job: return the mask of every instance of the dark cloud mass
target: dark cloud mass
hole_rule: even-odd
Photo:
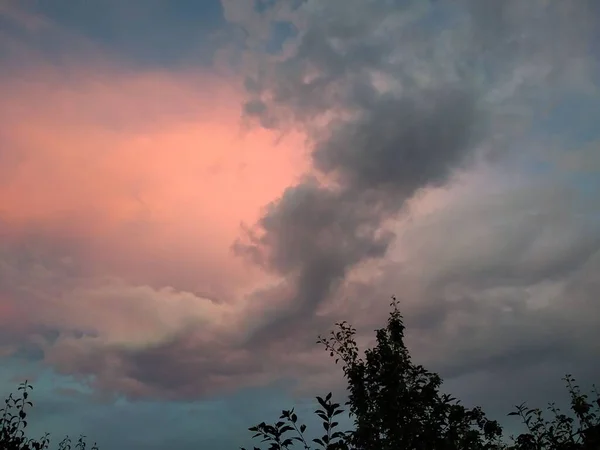
[[[247,82],[249,97],[245,114],[257,118],[264,127],[300,126],[308,133],[314,168],[322,181],[310,177],[289,189],[270,206],[245,243],[236,243],[236,250],[253,255],[270,269],[286,277],[293,287],[287,313],[282,309],[272,325],[281,332],[289,328],[291,320],[303,320],[332,295],[350,269],[367,260],[385,255],[394,235],[381,229],[385,221],[400,213],[407,199],[423,188],[443,186],[457,170],[466,168],[480,157],[509,158],[511,141],[523,131],[535,110],[557,98],[553,91],[567,86],[585,76],[587,68],[581,66],[593,21],[586,16],[586,2],[569,7],[550,2],[457,2],[450,6],[435,2],[332,1],[304,3],[300,13],[304,20],[298,43],[285,59],[274,61],[261,60],[261,70]],[[581,19],[582,26],[575,28],[569,20]],[[261,332],[265,339],[274,337],[268,329]],[[569,261],[555,262],[557,271]]]
[[[448,89],[420,92],[412,99],[374,92],[355,112],[356,118],[351,120],[338,119],[329,126],[328,136],[316,140],[313,154],[314,166],[326,174],[335,173],[339,182],[335,187],[328,187],[311,178],[287,190],[279,201],[271,205],[259,224],[263,234],[251,237],[250,247],[245,250],[257,256],[271,269],[294,280],[293,297],[285,302],[293,306],[283,323],[279,317],[275,325],[282,331],[288,328],[290,320],[300,320],[313,313],[316,307],[328,297],[351,268],[365,259],[383,256],[392,238],[391,234],[380,230],[383,220],[398,212],[404,201],[422,187],[446,182],[452,168],[460,164],[472,149],[471,134],[474,112],[471,100],[465,93]],[[237,244],[238,250],[244,250],[244,245]]]

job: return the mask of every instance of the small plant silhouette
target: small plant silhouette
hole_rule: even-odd
[[[269,442],[269,450],[289,449],[295,441],[301,443],[304,449],[311,449],[304,434],[306,427],[305,423],[298,425],[298,418],[293,408],[290,410],[283,410],[279,421],[273,425],[269,425],[263,422],[253,427],[249,428],[249,430],[256,433],[253,437],[262,437],[262,442]],[[315,438],[311,441],[318,445],[318,448],[333,450],[349,450],[347,443],[348,433],[334,430],[339,424],[334,418],[343,412],[339,404],[331,401],[332,394],[330,392],[324,399],[318,396],[316,398],[322,409],[318,409],[314,412],[322,419],[322,423],[325,433],[319,438]],[[287,437],[287,432],[295,431],[296,435],[291,437]]]
[[[50,434],[47,433],[39,439],[27,438],[25,431],[28,425],[27,416],[27,409],[33,407],[33,403],[29,399],[30,392],[33,388],[26,380],[18,386],[18,391],[21,395],[16,397],[11,394],[4,400],[4,406],[0,410],[0,450],[45,450],[50,448]],[[58,445],[58,450],[88,450],[85,437],[81,435],[73,448],[71,438],[65,437]],[[99,450],[95,443],[89,450]]]
[[[512,440],[516,443],[512,448],[520,450],[600,450],[600,394],[594,385],[592,391],[595,397],[591,402],[589,396],[582,393],[579,386],[575,384],[575,380],[572,375],[568,374],[563,378],[570,396],[570,405],[571,413],[568,415],[564,413],[553,403],[548,404],[547,409],[553,416],[552,420],[547,420],[541,408],[529,408],[523,403],[516,406],[514,411],[507,415],[512,416],[518,416],[528,430]]]

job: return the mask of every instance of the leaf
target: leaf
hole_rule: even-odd
[[[327,408],[327,404],[321,397],[317,396],[316,398],[318,402],[323,408]]]
[[[327,422],[328,420],[328,418],[325,413],[319,411],[318,413],[317,411],[317,414],[322,420]]]

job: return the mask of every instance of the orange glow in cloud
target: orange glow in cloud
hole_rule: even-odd
[[[231,85],[207,74],[133,73],[108,70],[103,74],[72,71],[66,75],[45,67],[34,75],[3,81],[1,85],[0,136],[4,148],[1,153],[0,214],[5,230],[17,240],[33,230],[68,239],[78,239],[79,257],[86,258],[96,272],[132,276],[132,282],[181,284],[180,289],[212,289],[203,282],[230,286],[249,280],[249,268],[231,254],[230,245],[238,235],[241,221],[252,223],[259,217],[260,209],[280,194],[307,166],[300,136],[289,136],[276,146],[276,136],[266,130],[252,130],[242,134],[240,126],[240,93]]]

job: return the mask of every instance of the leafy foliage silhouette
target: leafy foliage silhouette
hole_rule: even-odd
[[[554,421],[544,420],[540,409],[529,409],[522,403],[508,416],[519,416],[528,430],[512,440],[512,446],[503,441],[503,430],[497,421],[488,419],[480,407],[466,408],[452,396],[440,392],[442,381],[439,375],[413,363],[404,342],[404,325],[397,298],[392,296],[391,311],[386,327],[376,331],[376,346],[365,351],[365,358],[361,358],[355,339],[356,330],[345,321],[336,324],[337,328],[327,339],[320,336],[317,343],[322,344],[337,363],[342,361],[344,376],[348,383],[349,412],[355,426],[353,431],[333,431],[339,424],[332,419],[344,411],[339,404],[331,401],[331,392],[324,398],[316,397],[322,408],[314,412],[323,420],[324,436],[312,440],[318,447],[327,450],[546,450],[600,450],[600,396],[594,387],[596,398],[592,404],[579,388],[570,374],[565,378],[571,398],[571,409],[576,418],[561,413],[552,402],[548,408],[554,415]],[[263,442],[269,445],[268,450],[287,450],[299,443],[307,450],[311,448],[305,436],[306,424],[298,425],[298,418],[293,409],[283,411],[279,421],[270,426],[264,422],[248,429],[254,433],[253,438],[261,437]],[[288,432],[295,432],[296,436],[288,437]]]
[[[39,439],[28,438],[24,432],[28,425],[27,416],[27,409],[33,407],[33,403],[29,400],[29,393],[33,388],[26,380],[17,387],[21,395],[16,397],[11,394],[5,399],[3,408],[0,409],[0,450],[45,450],[50,448],[50,435],[47,433]],[[84,438],[86,437],[81,435],[73,447],[71,439],[68,436],[58,443],[58,450],[99,450],[95,444],[89,448]]]
[[[510,449],[521,450],[600,450],[600,394],[594,385],[592,391],[596,398],[588,402],[589,396],[582,393],[579,386],[575,384],[575,379],[568,373],[563,379],[570,395],[570,403],[571,415],[566,415],[553,403],[548,403],[547,410],[553,414],[552,420],[545,419],[542,409],[536,408],[528,408],[524,403],[516,406],[509,416],[519,416],[528,431],[514,439],[515,445]]]

